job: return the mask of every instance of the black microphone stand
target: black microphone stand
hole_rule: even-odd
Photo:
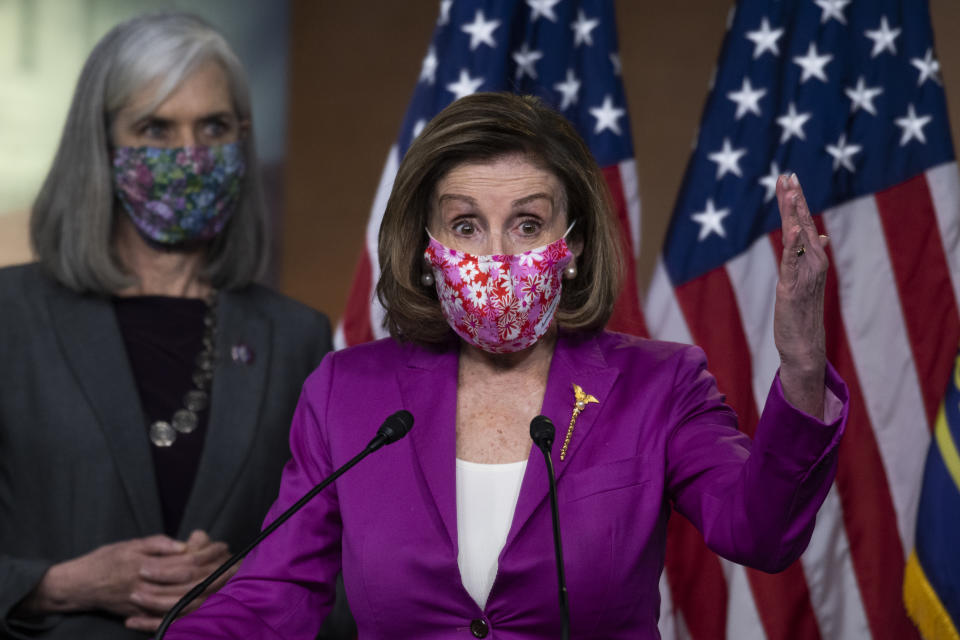
[[[232,556],[186,594],[166,613],[153,640],[162,640],[169,626],[185,607],[197,597],[234,565],[241,560],[264,539],[279,527],[321,491],[371,453],[385,445],[400,439],[408,432],[413,422],[413,417],[409,412],[402,410],[391,415],[383,422],[377,434],[363,450],[318,484],[265,528],[243,549]]]
[[[569,605],[564,570],[557,498],[556,480],[551,455],[551,451],[555,435],[555,428],[550,419],[542,415],[538,415],[531,422],[530,429],[531,437],[543,453],[548,473],[553,532],[558,578],[561,619],[561,640],[570,640]]]

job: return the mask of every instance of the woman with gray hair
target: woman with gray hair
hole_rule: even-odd
[[[267,258],[266,224],[253,141],[249,94],[242,65],[223,37],[202,20],[182,13],[139,16],[114,28],[94,48],[81,73],[55,160],[34,205],[30,224],[36,263],[0,270],[0,508],[0,638],[136,638],[156,628],[163,613],[229,555],[253,537],[277,492],[282,465],[289,456],[288,429],[302,381],[331,347],[329,325],[325,316],[254,283]]]

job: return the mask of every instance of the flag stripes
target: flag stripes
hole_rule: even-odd
[[[840,312],[854,366],[844,377],[848,382],[855,379],[863,394],[870,428],[874,433],[897,515],[896,524],[902,544],[902,559],[911,547],[918,494],[918,475],[929,439],[929,434],[920,387],[913,362],[893,271],[874,198],[867,195],[823,213],[824,230],[830,237]],[[834,324],[827,324],[828,336],[838,329]],[[828,356],[832,362],[836,356],[828,351]]]
[[[827,349],[831,362],[847,383],[850,400],[847,430],[840,444],[838,472],[835,481],[860,598],[860,603],[846,603],[846,607],[861,606],[870,629],[856,629],[861,632],[856,635],[831,637],[872,638],[876,640],[918,637],[900,610],[894,606],[902,575],[902,565],[896,560],[903,557],[904,549],[897,531],[897,516],[890,493],[888,479],[866,406],[841,314],[841,308],[836,248],[844,243],[840,233],[832,237],[827,251],[831,258],[825,293],[825,325],[830,328],[827,333]],[[809,550],[804,558],[810,562],[828,562],[829,556],[812,558]],[[889,562],[880,562],[879,558],[890,558]],[[824,505],[823,511],[836,504]],[[825,216],[817,221],[822,225]]]
[[[960,244],[960,218],[957,214],[960,209],[960,182],[956,163],[947,163],[928,170],[926,175],[936,215],[939,232],[944,252],[949,264],[949,270],[955,302],[960,303],[960,251],[956,251]]]
[[[951,290],[949,270],[938,233],[932,199],[924,176],[918,176],[876,194],[877,206],[889,250],[914,360],[920,381],[944,380],[952,366],[954,354],[940,343],[942,334],[929,331],[929,326],[937,326],[948,335],[960,335],[960,321],[954,301],[939,292]],[[921,388],[929,424],[933,424],[942,396],[942,390],[924,384]]]

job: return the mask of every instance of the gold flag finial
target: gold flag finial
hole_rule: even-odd
[[[577,419],[580,414],[589,403],[599,403],[598,399],[591,395],[585,393],[581,387],[575,383],[572,384],[575,400],[575,404],[565,439],[560,452],[560,460],[563,461],[571,440],[575,424]]]

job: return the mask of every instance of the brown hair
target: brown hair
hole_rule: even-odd
[[[420,277],[426,267],[422,256],[428,240],[425,231],[435,186],[452,169],[467,162],[486,162],[518,153],[557,177],[563,187],[569,223],[576,222],[567,239],[569,244],[582,243],[583,251],[577,262],[578,277],[565,281],[556,318],[562,328],[577,330],[600,330],[610,317],[620,284],[621,248],[607,185],[586,144],[568,121],[537,98],[506,93],[478,93],[459,99],[439,113],[414,140],[399,167],[379,231],[379,259],[381,270],[376,293],[386,312],[385,323],[393,338],[429,345],[448,341],[452,333],[443,315],[434,287],[423,287]]]

